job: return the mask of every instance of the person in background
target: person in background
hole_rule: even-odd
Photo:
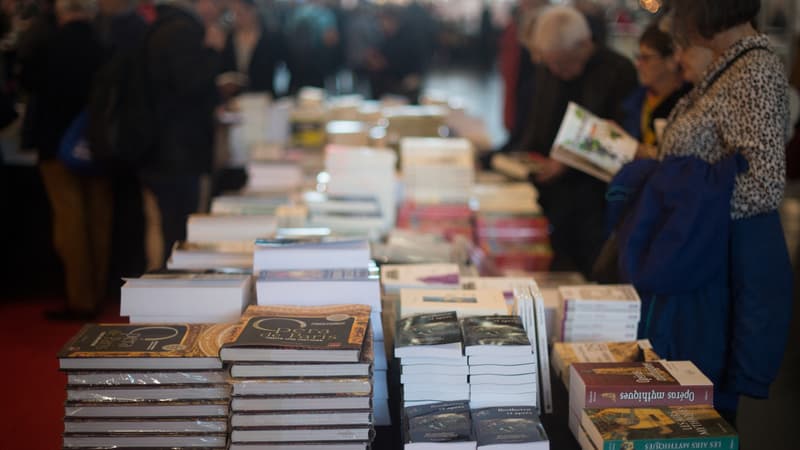
[[[569,101],[577,103],[600,117],[620,122],[623,118],[622,101],[636,85],[636,72],[630,61],[612,50],[593,42],[589,26],[584,15],[570,6],[551,6],[541,12],[527,41],[530,51],[538,63],[533,74],[535,88],[523,135],[515,150],[535,152],[548,157]],[[590,278],[593,265],[605,239],[604,233],[605,183],[579,171],[569,169],[560,162],[545,158],[534,180],[540,194],[540,202],[551,226],[551,243],[555,252],[551,270],[577,270]]]
[[[289,93],[294,96],[304,86],[324,87],[325,77],[331,73],[338,55],[338,48],[340,37],[335,15],[318,0],[317,1],[299,5],[290,14],[285,25],[287,48],[287,65],[291,75]]]
[[[268,29],[262,20],[254,0],[233,0],[229,6],[233,15],[233,30],[229,33],[222,54],[222,73],[237,73],[245,76],[246,84],[239,89],[223,88],[228,96],[240,92],[266,92],[275,97],[276,93],[273,81],[277,65],[285,58],[285,44],[281,35]]]
[[[657,154],[657,136],[656,121],[660,119],[664,122],[679,99],[690,89],[690,85],[684,81],[679,62],[676,57],[672,37],[660,29],[658,23],[653,23],[646,28],[639,40],[639,51],[634,59],[638,74],[640,86],[624,101],[625,120],[620,124],[630,135],[641,142],[639,157],[655,158]]]
[[[145,44],[147,76],[154,101],[155,145],[140,173],[143,184],[155,197],[160,217],[162,236],[162,267],[175,241],[185,240],[186,224],[189,215],[201,209],[201,179],[212,170],[214,134],[214,112],[219,100],[216,83],[220,68],[220,53],[224,45],[224,35],[216,32],[207,32],[207,27],[199,20],[198,3],[177,1],[170,4],[158,5],[157,18]]]
[[[33,136],[35,148],[39,151],[39,168],[52,209],[53,231],[53,242],[64,268],[67,302],[66,309],[45,313],[49,319],[91,319],[99,311],[106,292],[111,233],[112,197],[109,180],[101,175],[86,175],[73,172],[57,158],[58,149],[63,135],[75,118],[86,108],[93,76],[104,61],[104,51],[91,23],[95,13],[94,2],[90,0],[55,0],[55,11],[58,27],[45,52],[41,85],[38,91],[38,103],[35,112]]]
[[[386,7],[379,12],[379,19],[383,33],[383,37],[377,50],[369,53],[367,57],[373,98],[380,98],[387,94],[404,96],[412,103],[416,103],[421,89],[423,65],[424,61],[422,35],[411,26],[410,19],[407,11],[397,7]]]
[[[708,260],[695,263],[721,268],[689,293],[684,286],[667,286],[656,296],[643,295],[643,317],[647,318],[640,326],[640,336],[650,339],[656,352],[668,360],[692,360],[714,384],[714,406],[734,425],[739,395],[765,398],[782,362],[787,337],[792,299],[792,274],[781,224],[776,210],[782,200],[785,183],[785,162],[784,147],[789,117],[787,83],[781,58],[773,51],[768,37],[757,32],[751,23],[758,14],[761,2],[757,0],[671,0],[669,4],[672,34],[679,45],[688,51],[678,53],[684,73],[695,80],[695,87],[677,103],[671,114],[660,145],[664,165],[674,157],[691,157],[713,165],[737,154],[747,162],[736,175],[732,193],[722,205],[711,204],[703,207],[702,214],[709,215],[714,207],[720,208],[722,221],[728,219],[727,252],[708,255]],[[709,231],[698,229],[686,230],[690,236],[717,236],[720,232],[716,229]],[[714,60],[704,71],[703,53],[692,48],[709,50]],[[697,227],[707,222],[698,220]]]

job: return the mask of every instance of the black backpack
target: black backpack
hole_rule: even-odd
[[[138,168],[143,166],[154,149],[156,138],[156,126],[153,93],[148,75],[146,51],[148,39],[152,32],[152,25],[138,46],[130,50],[116,50],[110,58],[97,72],[89,99],[88,110],[87,136],[93,159],[105,167]]]

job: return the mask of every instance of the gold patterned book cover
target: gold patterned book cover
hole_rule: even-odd
[[[221,346],[232,338],[232,334],[236,328],[236,324],[87,324],[62,349],[58,356],[63,359],[78,358],[197,358],[217,357]]]
[[[278,306],[250,306],[245,312],[232,342],[224,346],[220,354],[224,361],[281,361],[358,362],[366,337],[370,318],[371,308],[366,305],[340,305],[312,307]]]

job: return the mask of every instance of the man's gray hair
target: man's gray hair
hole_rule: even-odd
[[[549,52],[575,49],[581,44],[592,39],[590,27],[584,15],[572,6],[555,5],[546,8],[540,12],[530,36],[530,46],[537,52]]]

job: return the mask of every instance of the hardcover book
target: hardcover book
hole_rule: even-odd
[[[140,418],[131,419],[83,418],[66,418],[64,422],[64,433],[94,433],[111,434],[160,434],[183,433],[228,433],[228,420],[223,418],[174,418],[170,419],[159,418],[144,420]]]
[[[231,418],[231,427],[238,428],[281,427],[306,426],[364,425],[372,424],[372,415],[370,410],[326,410],[314,410],[316,411],[270,412],[260,412],[234,413]]]
[[[160,324],[156,325],[138,324],[134,325],[118,324],[87,324],[62,349],[59,354],[59,362],[61,370],[110,370],[131,369],[150,370],[173,369],[220,369],[223,365],[218,356],[221,346],[232,339],[237,326],[233,324]]]
[[[250,306],[245,312],[231,343],[224,345],[220,352],[220,358],[225,361],[306,362],[358,362],[364,344],[370,317],[370,307],[365,305],[338,305],[321,307],[266,306]]]
[[[527,406],[514,406],[510,407],[498,407],[478,409],[472,412],[478,449],[505,449],[509,450],[516,449],[545,450],[549,449],[549,440],[542,426],[535,408]]]
[[[303,411],[326,410],[358,410],[369,409],[372,404],[370,393],[356,395],[344,394],[312,395],[279,395],[255,397],[233,397],[230,407],[235,411]]]
[[[289,395],[319,395],[332,394],[357,395],[369,395],[372,391],[372,384],[369,378],[267,378],[263,379],[232,380],[233,396],[266,396]]]
[[[395,347],[395,357],[399,358],[414,357],[447,357],[460,358],[462,354],[462,336],[456,313],[451,311],[442,313],[424,314],[405,318],[398,321],[396,326]]]
[[[677,407],[661,406],[659,407],[587,409],[583,410],[581,423],[593,444],[600,450],[643,450],[663,448],[709,448],[729,450],[738,449],[738,434],[711,406],[683,406]]]
[[[83,372],[71,371],[67,375],[67,386],[114,386],[155,385],[217,384],[228,383],[228,378],[224,371],[162,371],[158,372],[146,371],[103,371]]]
[[[224,433],[218,434],[170,434],[150,435],[146,434],[138,435],[85,434],[64,434],[62,443],[64,448],[101,448],[105,449],[114,448],[190,448],[213,449],[226,449],[228,442],[228,435]]]
[[[574,363],[570,369],[570,408],[576,412],[588,407],[593,408],[694,405],[713,405],[713,383],[690,361],[655,362],[585,363]]]
[[[480,354],[502,354],[510,356],[519,355],[524,357],[532,352],[532,346],[519,316],[478,316],[463,318],[461,324],[464,339],[466,355],[470,356]]]
[[[234,429],[231,434],[231,442],[282,442],[345,441],[370,441],[374,435],[374,429],[370,426],[351,426],[317,427],[310,426],[308,427],[291,427],[244,429]]]
[[[229,400],[220,401],[153,402],[125,403],[68,402],[65,406],[65,417],[84,418],[174,418],[197,417],[228,417],[230,410]]]
[[[307,442],[285,443],[240,443],[232,442],[227,450],[370,450],[370,442]]]
[[[404,410],[406,428],[405,433],[405,449],[438,448],[435,446],[423,445],[429,443],[447,444],[446,449],[474,449],[476,444],[472,432],[472,425],[468,402],[461,401],[436,403],[427,405],[409,407]]]

